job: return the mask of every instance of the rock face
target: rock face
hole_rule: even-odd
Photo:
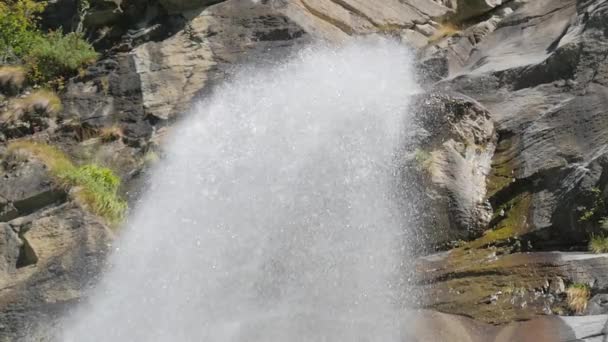
[[[226,70],[226,66],[238,62],[255,62],[256,57],[261,58],[262,53],[272,47],[278,55],[281,47],[297,44],[301,40],[305,40],[305,32],[288,18],[268,7],[257,5],[250,1],[229,1],[218,5],[207,8],[189,22],[184,30],[161,42],[151,42],[138,46],[131,54],[135,68],[140,80],[144,114],[158,120],[168,120],[188,109],[194,97],[209,88],[211,83],[222,75],[222,70]]]
[[[605,186],[602,176],[606,144],[605,129],[606,88],[603,62],[607,54],[605,17],[608,4],[602,1],[578,2],[574,1],[546,2],[539,1],[528,3],[502,21],[496,30],[485,38],[459,72],[437,86],[458,90],[475,98],[487,108],[496,122],[499,140],[489,184],[490,200],[495,208],[511,203],[523,206],[526,222],[517,228],[519,235],[526,234],[537,237],[536,244],[572,244],[573,239],[581,242],[603,214],[606,208],[596,208],[596,215],[588,220],[581,220],[585,210],[591,210],[594,205],[591,190],[597,187],[603,194]],[[526,45],[518,46],[511,43],[516,41]]]
[[[414,171],[411,181],[424,193],[424,214],[416,225],[423,240],[411,279],[416,307],[441,311],[419,311],[405,318],[417,322],[410,334],[413,341],[598,341],[605,338],[608,258],[584,252],[591,234],[605,234],[599,223],[608,213],[608,63],[608,0],[259,0],[198,0],[104,1],[54,0],[43,15],[44,28],[84,29],[104,58],[68,82],[62,97],[63,109],[51,117],[4,118],[14,98],[28,86],[5,77],[0,80],[0,153],[12,139],[31,139],[57,145],[77,162],[92,161],[114,168],[124,180],[124,194],[133,201],[146,185],[142,178],[172,123],[224,79],[232,77],[239,64],[262,64],[287,55],[313,40],[322,39],[338,44],[353,35],[382,34],[417,48],[420,81],[426,93],[414,99],[418,120],[416,145],[409,146],[404,166]],[[35,159],[2,158],[0,186],[0,341],[18,341],[35,329],[43,329],[83,295],[101,269],[113,235],[103,222],[74,204],[67,193],[55,184],[44,165]],[[583,316],[557,317],[576,314],[567,304],[567,287],[580,283],[588,285],[592,295]],[[110,140],[100,137],[105,130],[115,132]]]
[[[457,247],[441,254],[420,259],[420,277],[417,284],[431,301],[419,305],[447,312],[463,314],[492,323],[502,323],[531,317],[540,314],[569,314],[563,289],[576,282],[590,285],[592,296],[587,314],[604,312],[602,299],[607,291],[602,276],[606,271],[603,254],[596,256],[582,252],[562,254],[548,251],[586,250],[589,236],[602,233],[599,222],[606,214],[606,155],[606,74],[608,1],[558,1],[510,2],[490,13],[488,18],[424,48],[420,53],[422,68],[432,72],[425,79],[430,91],[456,91],[474,98],[487,110],[495,124],[498,139],[486,185],[487,197],[494,212],[484,234],[473,241],[460,242]]]

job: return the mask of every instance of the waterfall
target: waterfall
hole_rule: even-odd
[[[173,129],[166,150],[167,155],[154,172],[146,195],[136,206],[114,247],[108,269],[91,295],[66,320],[60,341],[72,342],[95,341],[219,341],[399,341],[403,339],[402,312],[404,265],[407,258],[407,212],[399,202],[405,195],[398,184],[400,146],[408,126],[408,96],[416,91],[409,49],[389,40],[366,38],[335,46],[314,43],[287,60],[263,66],[245,66],[198,105]]]

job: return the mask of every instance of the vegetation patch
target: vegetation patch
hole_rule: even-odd
[[[73,32],[65,35],[59,31],[54,31],[38,38],[35,45],[29,51],[25,59],[30,71],[30,75],[34,82],[44,84],[44,83],[55,82],[58,87],[64,76],[69,75],[95,62],[98,56],[91,45],[83,38],[82,34]]]
[[[9,153],[20,151],[25,151],[40,160],[48,167],[49,171],[59,185],[67,189],[74,188],[74,198],[86,208],[105,219],[111,224],[117,224],[122,220],[127,208],[127,204],[118,194],[121,179],[110,169],[93,164],[89,164],[81,166],[75,166],[65,154],[57,149],[46,144],[28,141],[18,141],[10,144],[8,148]]]
[[[56,31],[46,33],[41,31],[38,26],[40,15],[46,7],[46,1],[24,0],[5,0],[0,3],[0,64],[16,64],[21,63],[26,66],[28,77],[32,82],[51,86],[57,88],[61,88],[63,79],[77,73],[81,69],[94,62],[98,56],[91,45],[85,40],[81,33],[75,32],[66,34]]]
[[[589,251],[590,251],[597,254],[604,253],[608,253],[608,237],[600,235],[592,235],[588,245]]]
[[[586,310],[588,302],[591,296],[591,291],[589,285],[579,283],[575,283],[570,285],[566,291],[567,297],[567,303],[569,308],[576,314],[581,314]]]
[[[524,193],[517,196],[499,207],[494,214],[493,221],[497,222],[493,229],[486,231],[482,237],[462,245],[462,247],[466,249],[481,248],[501,242],[516,238],[521,235],[527,233],[528,227],[528,219],[532,201],[532,196],[528,193]]]
[[[598,188],[592,188],[589,195],[591,204],[584,209],[580,217],[579,216],[579,221],[584,222],[594,222],[600,221],[606,209],[601,190]]]
[[[26,71],[23,67],[17,66],[0,66],[0,87],[11,91],[16,92],[23,87],[26,77]]]
[[[517,152],[516,147],[518,142],[513,138],[506,137],[499,141],[492,162],[492,169],[487,181],[487,197],[490,198],[509,185],[514,182],[515,166],[514,158]]]
[[[60,112],[62,108],[61,100],[55,92],[44,89],[35,91],[26,97],[17,100],[14,105],[16,110],[29,113],[37,113],[50,115],[54,115]]]

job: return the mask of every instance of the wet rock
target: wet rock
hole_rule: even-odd
[[[473,99],[456,93],[432,93],[420,97],[414,101],[413,106],[423,131],[415,141],[416,149],[409,170],[418,170],[416,178],[410,182],[422,184],[421,195],[425,198],[424,207],[426,213],[423,218],[424,232],[428,243],[440,245],[454,240],[471,238],[477,236],[485,229],[491,218],[491,209],[486,200],[486,178],[490,169],[490,162],[494,151],[496,138],[493,123],[487,110]]]
[[[425,308],[430,308],[445,312],[461,314],[489,323],[504,323],[516,320],[529,319],[537,315],[561,313],[569,313],[564,292],[566,286],[575,283],[591,284],[593,291],[605,291],[608,285],[608,254],[597,255],[586,253],[543,252],[506,254],[499,248],[489,249],[465,248],[454,249],[437,257],[426,257],[418,259],[416,267],[418,271],[415,289],[425,294],[417,304]]]
[[[535,249],[585,248],[589,234],[597,232],[599,219],[607,213],[606,208],[595,205],[595,194],[598,190],[605,199],[606,182],[603,175],[606,169],[606,111],[608,91],[604,63],[608,49],[605,38],[606,20],[608,4],[604,1],[585,1],[561,0],[527,2],[497,23],[496,29],[484,36],[464,58],[449,57],[448,79],[437,84],[435,88],[456,90],[474,98],[487,108],[495,121],[499,138],[488,183],[488,197],[495,213],[491,227],[505,238],[524,237]],[[593,211],[592,219],[582,220],[585,212]]]

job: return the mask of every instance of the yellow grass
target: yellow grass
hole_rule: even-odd
[[[583,313],[587,307],[588,301],[591,295],[589,286],[582,284],[573,284],[566,290],[567,296],[567,302],[568,306],[574,313],[579,314]]]
[[[23,87],[26,79],[26,72],[24,68],[19,66],[0,66],[0,86],[5,87],[11,87],[15,89],[19,89]]]
[[[61,101],[57,94],[52,91],[44,89],[40,89],[33,92],[29,95],[16,101],[15,106],[16,106],[27,112],[44,112],[50,115],[56,114],[61,111],[62,107]]]
[[[99,136],[102,142],[110,142],[118,140],[122,138],[123,136],[123,131],[121,127],[117,125],[112,125],[114,126],[104,127],[99,130]]]

